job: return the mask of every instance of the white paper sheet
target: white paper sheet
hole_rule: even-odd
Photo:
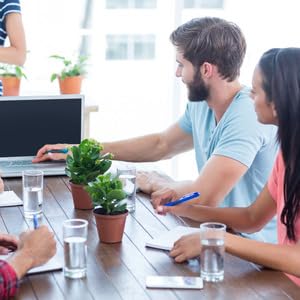
[[[200,233],[200,229],[198,228],[186,227],[182,226],[178,226],[168,231],[164,232],[159,235],[158,237],[154,237],[154,238],[147,241],[145,245],[148,247],[160,249],[165,250],[171,250],[174,244],[178,239],[184,235],[186,235],[194,233]]]
[[[23,201],[16,195],[14,191],[5,191],[1,193],[0,194],[0,207],[4,207],[13,206],[23,205]]]

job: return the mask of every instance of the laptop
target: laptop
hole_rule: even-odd
[[[45,175],[65,175],[65,161],[51,161],[33,164],[32,160],[39,148],[46,144],[54,144],[58,143],[77,144],[82,140],[84,131],[83,127],[84,121],[84,95],[57,95],[55,96],[30,96],[8,97],[0,97],[0,173],[2,177],[18,177],[22,176],[22,171],[32,169],[38,169],[44,171]]]

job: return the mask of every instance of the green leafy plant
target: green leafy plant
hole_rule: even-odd
[[[106,174],[98,176],[95,181],[89,183],[85,190],[89,193],[91,197],[95,207],[100,206],[103,212],[108,215],[119,214],[125,212],[127,205],[125,199],[127,194],[122,190],[123,186],[121,182],[118,177],[114,177],[110,172]]]
[[[26,74],[25,74],[22,66],[20,66],[9,64],[0,64],[0,76],[3,77],[15,77],[20,78],[24,77],[26,80],[27,78]]]
[[[70,181],[74,184],[79,184],[86,185],[90,182],[95,180],[96,177],[100,174],[104,174],[110,167],[112,163],[111,159],[113,157],[111,153],[108,153],[104,155],[101,155],[101,151],[103,150],[103,146],[100,143],[93,139],[84,139],[78,146],[74,146],[70,147],[72,154],[67,156],[66,163],[66,174],[70,177]]]
[[[51,82],[52,82],[57,78],[61,78],[59,79],[63,80],[67,77],[73,77],[83,75],[87,74],[86,73],[86,64],[88,57],[86,56],[79,56],[75,62],[63,56],[57,55],[53,55],[49,57],[52,58],[59,60],[63,63],[63,69],[58,73],[53,73],[51,76]]]

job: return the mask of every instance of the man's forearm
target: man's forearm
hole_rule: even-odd
[[[152,135],[143,136],[126,140],[119,141],[107,143],[103,143],[103,153],[109,152],[114,155],[114,159],[119,160],[137,162],[152,162],[157,161],[164,158],[165,152],[165,148],[162,144],[160,139],[159,134],[150,134]]]

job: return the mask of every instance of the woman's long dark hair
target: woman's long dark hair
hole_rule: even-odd
[[[269,101],[274,103],[278,119],[278,139],[280,143],[283,159],[285,164],[284,187],[284,198],[285,204],[281,216],[281,222],[286,226],[288,239],[296,242],[295,228],[295,224],[297,217],[300,212],[300,48],[284,48],[280,49],[272,49],[263,54],[258,64],[263,76],[263,88]]]

